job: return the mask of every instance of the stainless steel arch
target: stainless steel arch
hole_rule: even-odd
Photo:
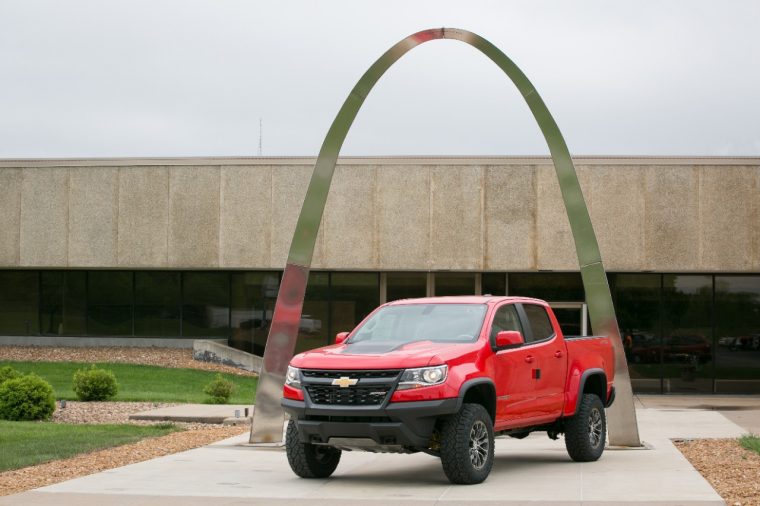
[[[369,68],[354,87],[335,118],[322,145],[296,227],[276,304],[264,355],[264,364],[258,387],[250,440],[254,443],[281,442],[283,417],[280,401],[285,372],[294,352],[311,261],[317,234],[340,149],[351,126],[366,97],[381,76],[403,55],[420,44],[437,39],[452,39],[464,42],[476,48],[490,59],[510,78],[524,98],[542,131],[551,153],[574,239],[593,332],[611,336],[615,350],[616,374],[615,381],[617,398],[610,410],[608,427],[610,444],[620,446],[640,446],[638,431],[627,364],[608,284],[595,234],[569,151],[557,125],[540,96],[523,72],[501,51],[487,40],[471,32],[459,29],[441,28],[421,31],[405,38],[389,49]]]

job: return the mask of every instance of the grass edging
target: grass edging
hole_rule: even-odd
[[[759,455],[760,455],[760,437],[751,433],[738,438],[739,444],[744,448],[748,450],[753,451]]]

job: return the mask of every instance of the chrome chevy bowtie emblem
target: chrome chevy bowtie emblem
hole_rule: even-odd
[[[358,383],[358,379],[349,378],[349,377],[342,376],[342,377],[334,379],[333,378],[332,385],[337,386],[341,388],[347,388],[354,385]]]

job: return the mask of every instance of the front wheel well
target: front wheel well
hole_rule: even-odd
[[[463,397],[463,403],[481,404],[486,410],[491,418],[492,422],[495,422],[496,408],[496,399],[495,390],[492,384],[488,383],[480,383],[471,386],[467,389]]]

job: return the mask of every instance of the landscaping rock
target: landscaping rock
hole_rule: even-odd
[[[189,349],[114,347],[59,347],[37,346],[0,346],[0,360],[50,362],[70,362],[99,363],[106,362],[140,364],[174,368],[185,368],[209,371],[218,371],[243,376],[257,376],[255,373],[219,363],[197,361],[193,359],[193,352]]]

